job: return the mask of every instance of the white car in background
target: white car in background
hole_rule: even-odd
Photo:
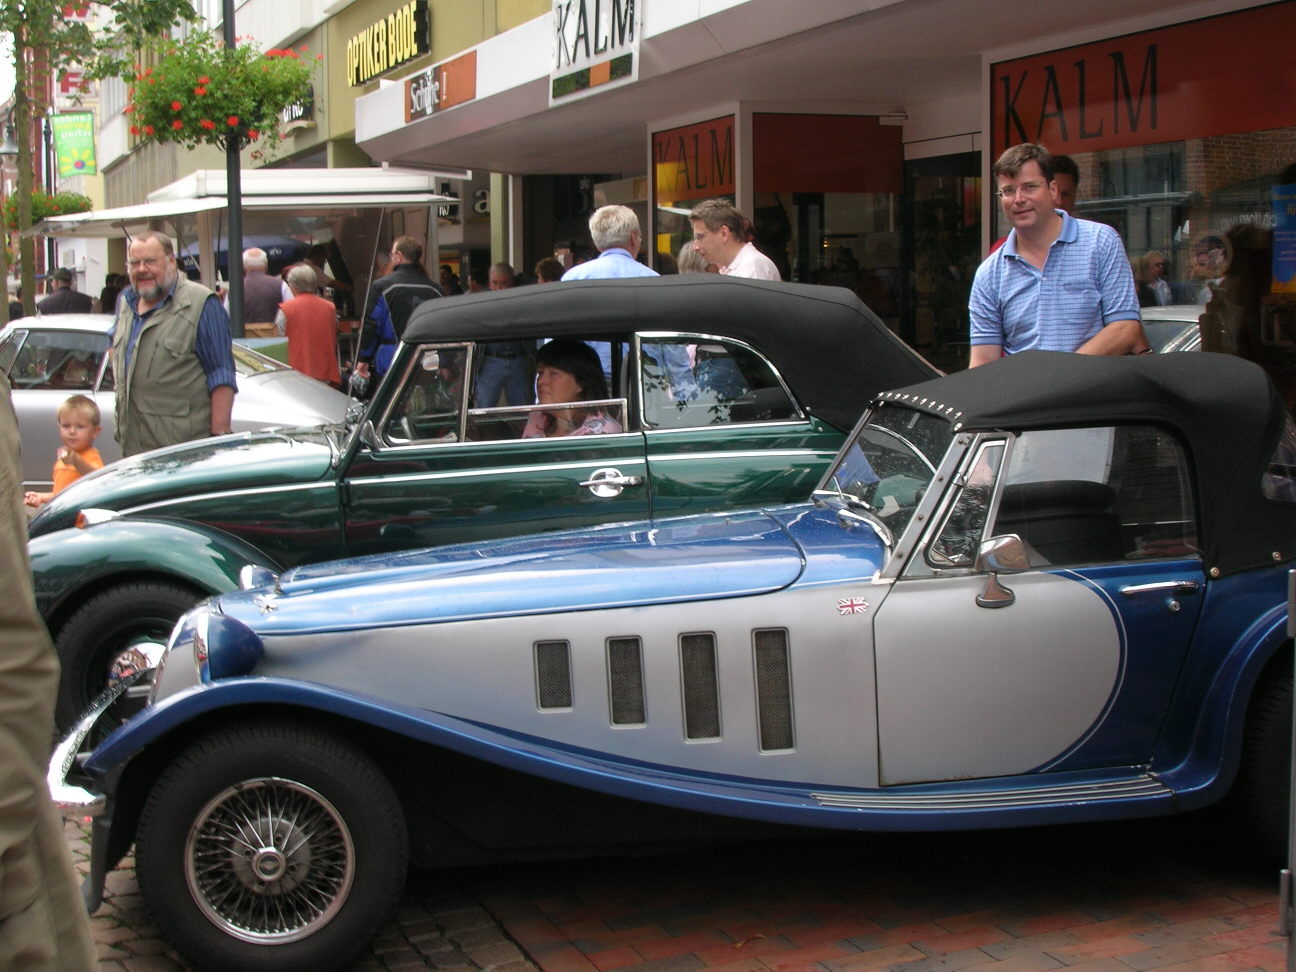
[[[95,443],[106,464],[120,458],[120,448],[114,437],[115,384],[107,353],[112,314],[63,314],[23,318],[13,321],[0,332],[0,370],[9,380],[22,438],[22,472],[25,489],[49,490],[55,454],[60,444],[56,416],[60,404],[73,394],[83,394],[97,401],[102,415],[102,431]],[[344,394],[269,357],[236,343],[233,351],[239,384],[232,415],[233,432],[253,431],[272,426],[313,426],[343,422],[349,398]]]

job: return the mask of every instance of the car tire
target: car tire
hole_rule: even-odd
[[[143,641],[165,643],[177,619],[205,596],[204,592],[186,585],[159,581],[139,581],[116,585],[92,596],[73,613],[57,634],[55,645],[62,669],[55,714],[59,730],[64,732],[107,685],[114,660],[131,645]]]
[[[1291,792],[1291,758],[1293,703],[1293,675],[1290,666],[1267,674],[1257,686],[1248,709],[1244,745],[1237,786],[1238,809],[1242,815],[1240,832],[1251,835],[1250,844],[1268,859],[1278,861],[1285,860],[1287,851]]]
[[[397,795],[375,762],[350,741],[306,726],[278,723],[255,723],[215,732],[191,744],[164,771],[145,804],[136,838],[137,876],[143,897],[157,927],[196,967],[226,970],[322,970],[343,967],[362,950],[392,913],[402,891],[408,864],[407,831]]]

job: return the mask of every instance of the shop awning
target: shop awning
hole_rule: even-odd
[[[98,210],[48,218],[27,229],[22,235],[31,236],[112,238],[147,229],[155,222],[183,215],[189,215],[208,210],[226,208],[224,198],[210,198],[201,200],[175,200]]]
[[[244,171],[241,178],[242,205],[243,211],[287,210],[294,216],[325,216],[362,209],[423,207],[460,201],[435,191],[438,180],[471,178],[471,171],[438,172],[388,168],[342,168],[338,169],[281,169]],[[143,230],[161,221],[227,208],[225,171],[221,170],[199,170],[151,193],[147,203],[48,218],[28,229],[23,235],[111,238]]]

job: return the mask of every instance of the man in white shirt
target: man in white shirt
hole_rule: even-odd
[[[776,265],[747,239],[747,222],[740,212],[725,200],[711,199],[700,204],[691,212],[690,217],[694,232],[694,248],[705,262],[717,264],[721,274],[750,278],[778,281],[782,279]]]

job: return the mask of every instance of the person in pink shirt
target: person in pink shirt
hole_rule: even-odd
[[[724,200],[713,199],[704,201],[691,211],[690,218],[694,232],[693,246],[704,262],[717,264],[720,274],[749,278],[778,281],[782,279],[777,267],[769,257],[759,251],[748,238],[748,222],[736,208]]]

